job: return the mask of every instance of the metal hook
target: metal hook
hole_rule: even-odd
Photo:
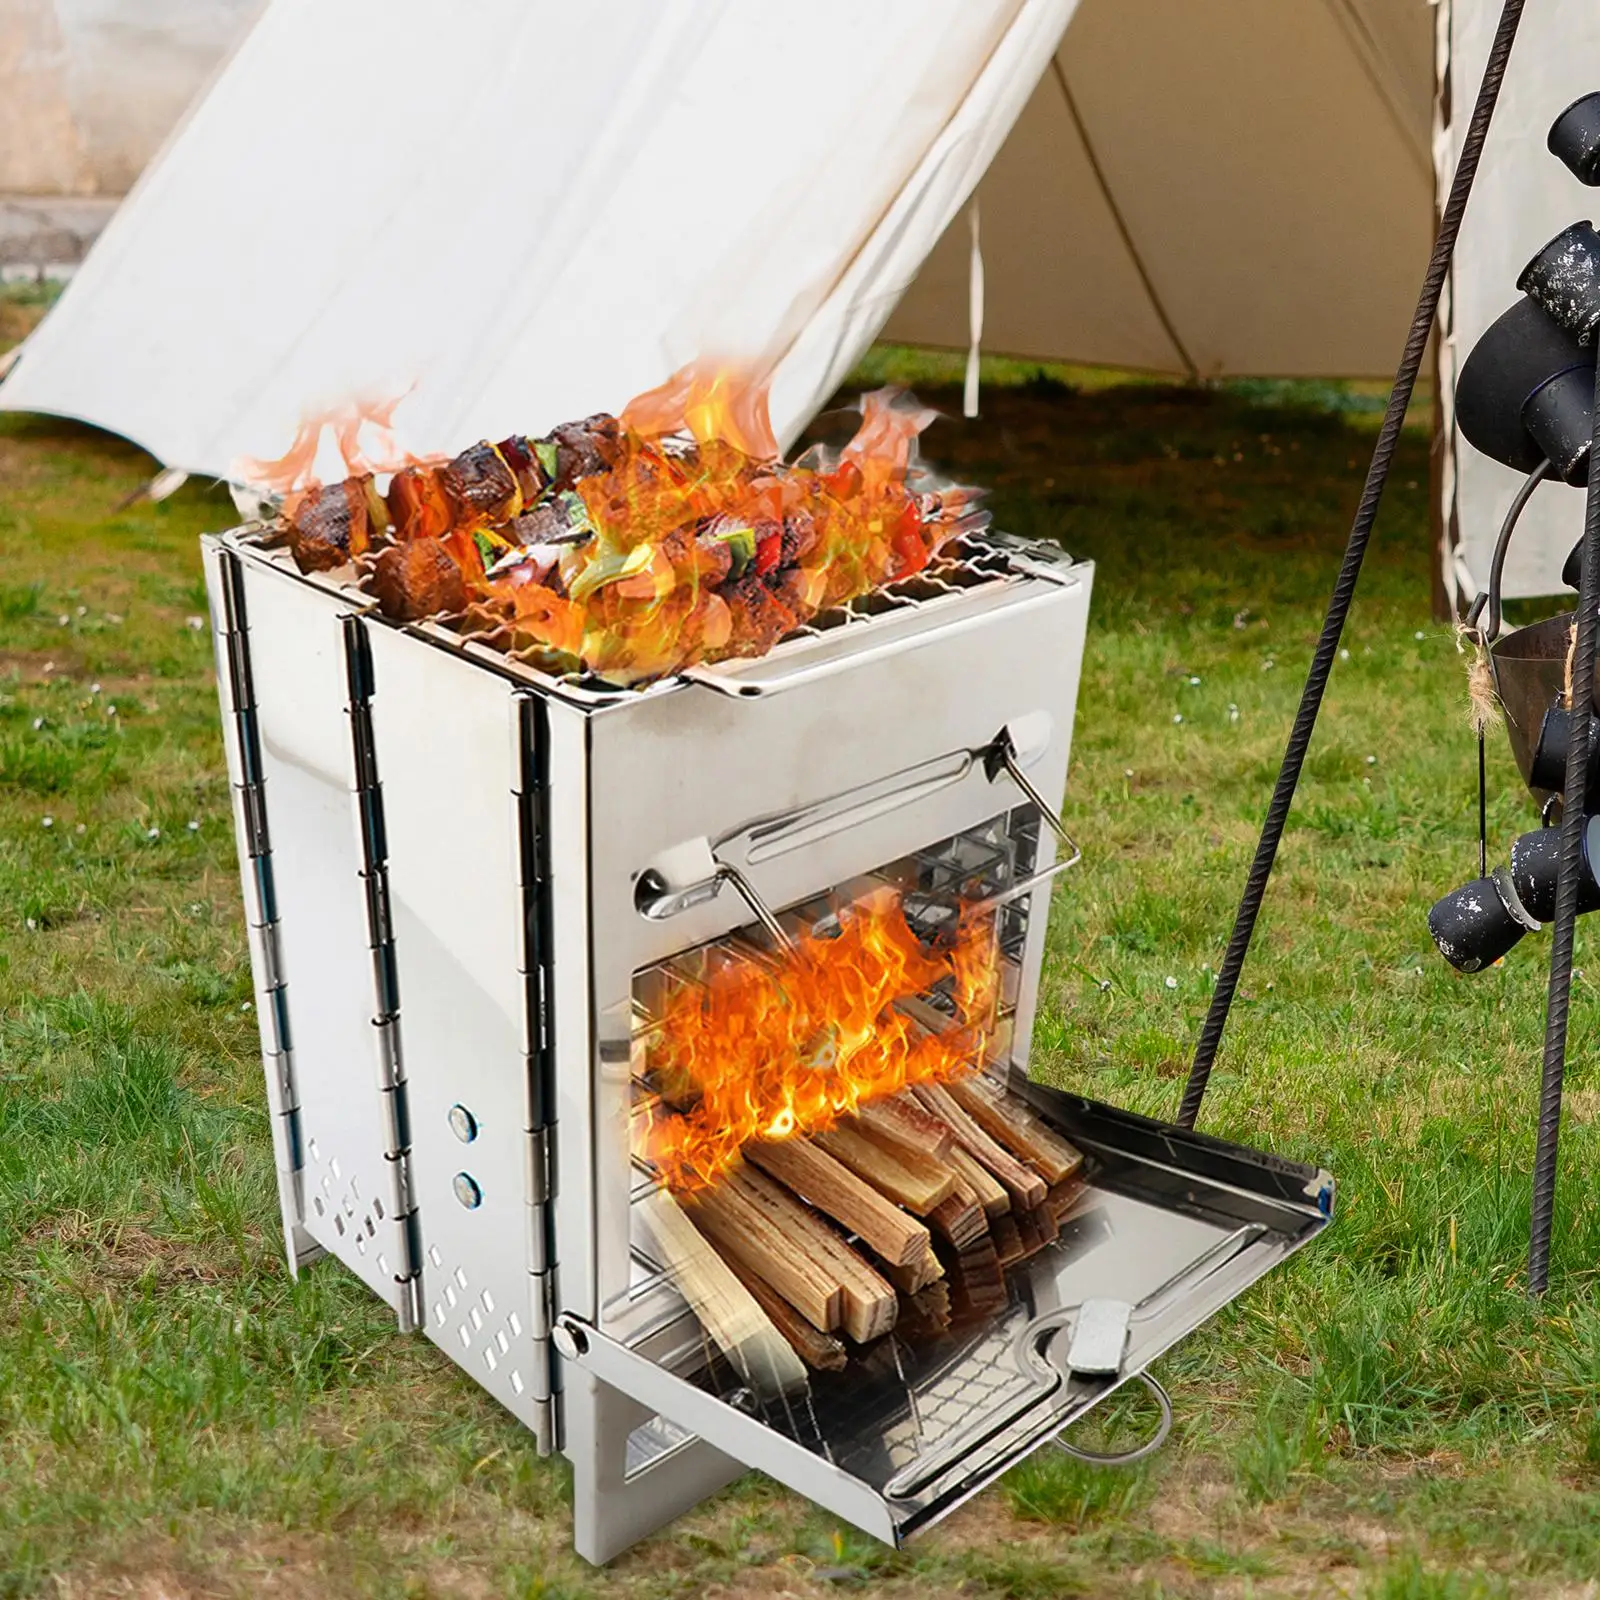
[[[1002,730],[985,755],[985,767],[991,782],[1002,769],[1035,807],[1069,853],[1070,859],[1060,865],[1064,867],[1077,864],[1082,858],[1082,852],[1060,819],[1022,769],[1009,728]]]

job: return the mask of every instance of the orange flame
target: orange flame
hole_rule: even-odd
[[[692,366],[623,409],[621,449],[613,466],[575,485],[598,537],[562,560],[561,577],[579,612],[564,611],[548,631],[517,615],[511,627],[520,644],[557,648],[579,630],[581,665],[616,682],[644,682],[704,660],[761,654],[817,612],[922,569],[954,530],[923,518],[905,482],[914,440],[935,414],[904,405],[890,389],[864,397],[862,428],[834,466],[780,463],[763,390],[735,372]],[[672,448],[666,435],[692,433],[695,448]],[[599,562],[618,574],[590,587]],[[492,581],[486,585],[491,609],[499,597]]]
[[[463,472],[482,474],[484,454],[498,458],[508,490],[484,503],[465,493],[456,462],[422,461],[398,451],[393,432],[394,401],[358,401],[305,420],[288,452],[276,461],[242,461],[235,475],[285,493],[293,549],[303,506],[327,520],[313,470],[323,433],[330,428],[351,472],[370,476],[408,464],[383,495],[370,480],[334,510],[362,528],[318,549],[320,566],[360,556],[366,581],[388,613],[404,620],[449,613],[468,631],[558,670],[585,670],[622,684],[646,683],[702,661],[761,655],[815,614],[920,571],[957,534],[983,520],[973,490],[918,495],[907,484],[916,437],[934,417],[888,388],[863,397],[861,429],[842,452],[815,451],[793,464],[780,460],[764,385],[745,372],[701,362],[630,402],[619,419],[599,417],[558,429],[547,439],[477,446]],[[387,550],[420,539],[434,542],[428,552]]]
[[[912,1084],[948,1078],[982,1063],[994,1028],[999,985],[999,956],[993,915],[964,921],[950,950],[929,953],[906,922],[898,892],[886,888],[846,909],[837,938],[808,934],[774,972],[760,962],[732,960],[712,968],[704,987],[686,985],[666,998],[648,1049],[647,1067],[663,1096],[646,1135],[645,1152],[673,1191],[691,1191],[711,1184],[735,1164],[750,1138],[776,1139],[823,1130],[862,1104]],[[948,984],[955,1006],[955,1024],[944,1032],[928,1032],[896,1006],[942,984]]]
[[[393,419],[396,408],[411,392],[411,388],[386,399],[355,399],[303,417],[289,450],[277,459],[240,458],[229,467],[231,478],[291,497],[321,485],[314,468],[324,433],[331,430],[338,451],[350,475],[395,471],[405,466],[433,464],[448,459],[442,456],[418,457],[402,449],[395,440]],[[363,435],[370,429],[373,437],[371,448],[362,443]]]
[[[647,439],[688,430],[702,446],[714,441],[724,442],[753,460],[775,460],[780,453],[770,419],[766,387],[739,368],[719,368],[703,362],[686,365],[659,387],[635,397],[622,411],[620,420],[627,429]]]

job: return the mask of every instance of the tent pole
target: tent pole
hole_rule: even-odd
[[[1450,191],[1440,219],[1434,247],[1324,622],[1195,1055],[1177,1117],[1179,1126],[1193,1128],[1200,1110],[1321,705],[1414,386],[1422,362],[1523,9],[1524,0],[1505,0]]]

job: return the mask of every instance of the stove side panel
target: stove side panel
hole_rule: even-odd
[[[223,739],[240,870],[242,895],[287,1257],[292,1275],[325,1252],[303,1227],[303,1145],[299,1098],[283,1025],[287,1006],[278,951],[280,933],[261,770],[259,731],[250,660],[250,640],[240,561],[218,536],[202,538],[202,551],[211,616]]]
[[[373,619],[362,623],[371,662],[371,723],[386,842],[388,901],[398,989],[398,1032],[409,1110],[410,1166],[418,1223],[422,1310],[428,1337],[532,1430],[542,1453],[554,1448],[548,1335],[554,1276],[548,1224],[550,1122],[540,1068],[540,996],[529,980],[530,917],[537,914],[536,849],[524,849],[524,828],[535,834],[541,822],[527,784],[538,754],[527,746],[537,727],[516,684],[487,668]]]
[[[252,923],[252,956],[258,980],[276,986],[276,1048],[291,1066],[301,1146],[301,1224],[315,1241],[342,1261],[411,1326],[410,1263],[404,1196],[395,1189],[394,1127],[384,1095],[376,1016],[379,1010],[368,924],[344,640],[344,603],[255,558],[240,560],[259,746],[259,815],[246,825],[263,827],[270,839],[271,882],[276,904],[276,938],[269,939]]]

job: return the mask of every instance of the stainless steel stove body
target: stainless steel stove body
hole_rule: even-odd
[[[355,588],[308,576],[244,531],[206,541],[206,559],[286,1239],[293,1266],[331,1252],[436,1344],[575,1468],[575,1544],[602,1562],[753,1465],[871,1532],[895,1542],[948,1510],[1111,1391],[1324,1225],[1332,1186],[1324,1175],[1038,1089],[1024,1078],[1056,860],[1053,836],[997,754],[1007,752],[1051,808],[1063,795],[1092,574],[1054,549],[989,536],[940,569],[807,628],[762,660],[705,668],[637,693],[550,677],[432,627],[396,628]],[[1085,1196],[1055,1244],[1013,1277],[1007,1313],[913,1352],[891,1337],[835,1383],[759,1399],[710,1345],[640,1234],[637,1210],[654,1181],[632,1154],[636,1049],[650,974],[788,909],[884,875],[911,888],[980,883],[1005,918],[1007,1052],[992,1065],[1089,1156]],[[1063,1334],[1083,1299],[1110,1296],[1130,1307],[1125,1357],[1115,1372],[1087,1377],[1065,1365]]]

